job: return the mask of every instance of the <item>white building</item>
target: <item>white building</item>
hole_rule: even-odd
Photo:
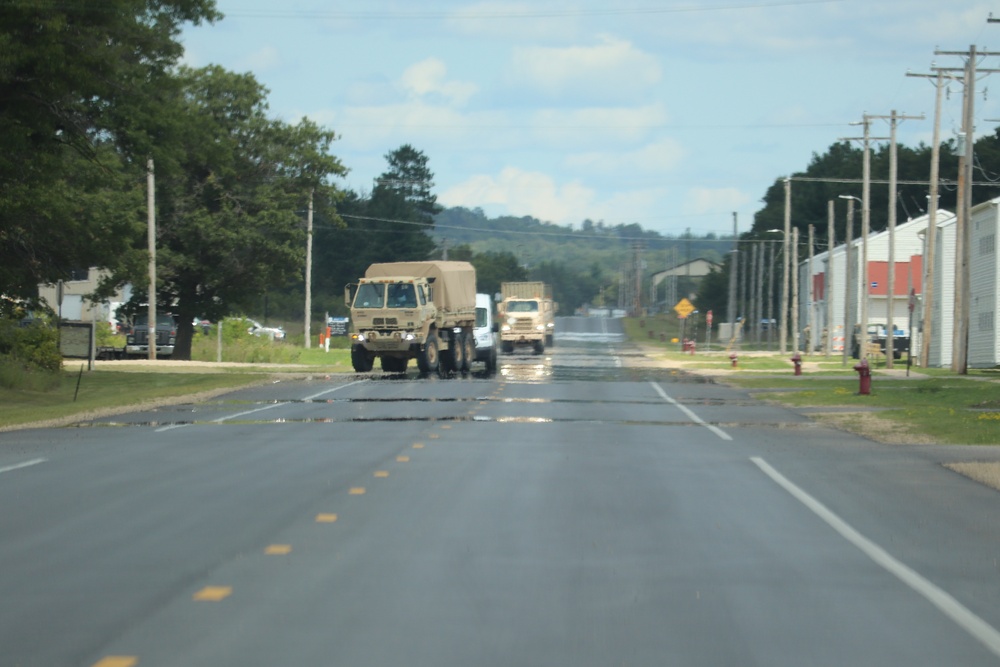
[[[939,221],[936,234],[933,273],[933,296],[931,306],[931,325],[928,367],[946,367],[951,365],[953,345],[954,318],[955,268],[956,238],[956,220],[954,216],[946,220]],[[926,253],[926,239],[923,240]]]
[[[974,207],[970,216],[969,274],[969,287],[970,296],[969,311],[968,352],[967,364],[971,368],[994,368],[1000,365],[1000,338],[996,330],[996,315],[1000,306],[1000,273],[997,256],[997,235],[1000,230],[1000,197]]]
[[[860,237],[850,242],[850,295],[847,286],[848,262],[848,244],[842,245],[814,256],[811,267],[807,259],[799,264],[799,325],[802,330],[808,325],[815,328],[814,348],[823,349],[823,333],[827,330],[833,341],[833,352],[842,352],[844,343],[850,343],[851,331],[861,318],[862,298],[867,298],[868,322],[886,324],[890,321],[898,328],[909,331],[909,295],[912,288],[917,295],[922,294],[923,264],[923,233],[930,217],[925,215],[895,226],[894,255],[895,261],[893,297],[889,299],[888,288],[889,230],[869,235],[867,245],[869,287],[862,290],[861,259],[864,243]],[[939,229],[944,221],[954,219],[954,214],[942,210],[937,213]],[[827,298],[832,300],[831,322],[827,322]],[[920,313],[914,313],[914,329]]]

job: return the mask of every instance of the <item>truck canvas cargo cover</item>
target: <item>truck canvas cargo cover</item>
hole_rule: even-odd
[[[434,301],[437,306],[446,311],[474,311],[476,302],[476,288],[475,269],[469,262],[449,261],[433,261],[431,262],[407,262],[379,263],[370,265],[365,274],[365,279],[392,278],[433,278]]]

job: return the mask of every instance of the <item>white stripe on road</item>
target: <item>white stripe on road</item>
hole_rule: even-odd
[[[844,538],[860,550],[877,564],[925,598],[959,626],[979,641],[996,656],[1000,657],[1000,633],[950,595],[892,556],[878,545],[862,535],[821,503],[783,476],[760,457],[751,457],[751,461],[775,482],[818,516]]]
[[[705,427],[710,430],[723,440],[731,441],[732,437],[720,428],[706,422],[688,408],[678,402],[667,394],[656,382],[650,381],[650,383],[663,399],[680,410],[694,422]]]
[[[277,407],[285,404],[282,402],[278,402],[227,416],[215,419],[210,423],[223,423],[223,422]],[[304,398],[303,401],[311,401],[330,393],[364,382],[364,380],[358,380],[353,382],[335,387]],[[178,425],[171,425],[156,429],[157,433],[177,428],[188,426],[192,424],[180,424]]]
[[[48,460],[44,458],[39,458],[4,467],[0,467],[0,473],[5,473],[29,467],[43,463]]]

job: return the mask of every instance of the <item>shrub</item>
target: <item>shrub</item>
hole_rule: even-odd
[[[62,359],[58,346],[58,333],[56,329],[43,324],[33,324],[26,326],[19,326],[16,322],[5,320],[0,323],[0,356],[7,357],[9,360],[23,364],[25,367],[44,371],[57,372],[62,370]]]

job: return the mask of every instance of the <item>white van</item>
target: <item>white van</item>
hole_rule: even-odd
[[[481,361],[485,362],[487,373],[495,372],[497,364],[497,353],[499,342],[498,338],[499,324],[495,321],[493,300],[488,294],[476,294],[476,318],[473,332],[476,352],[474,361]]]

